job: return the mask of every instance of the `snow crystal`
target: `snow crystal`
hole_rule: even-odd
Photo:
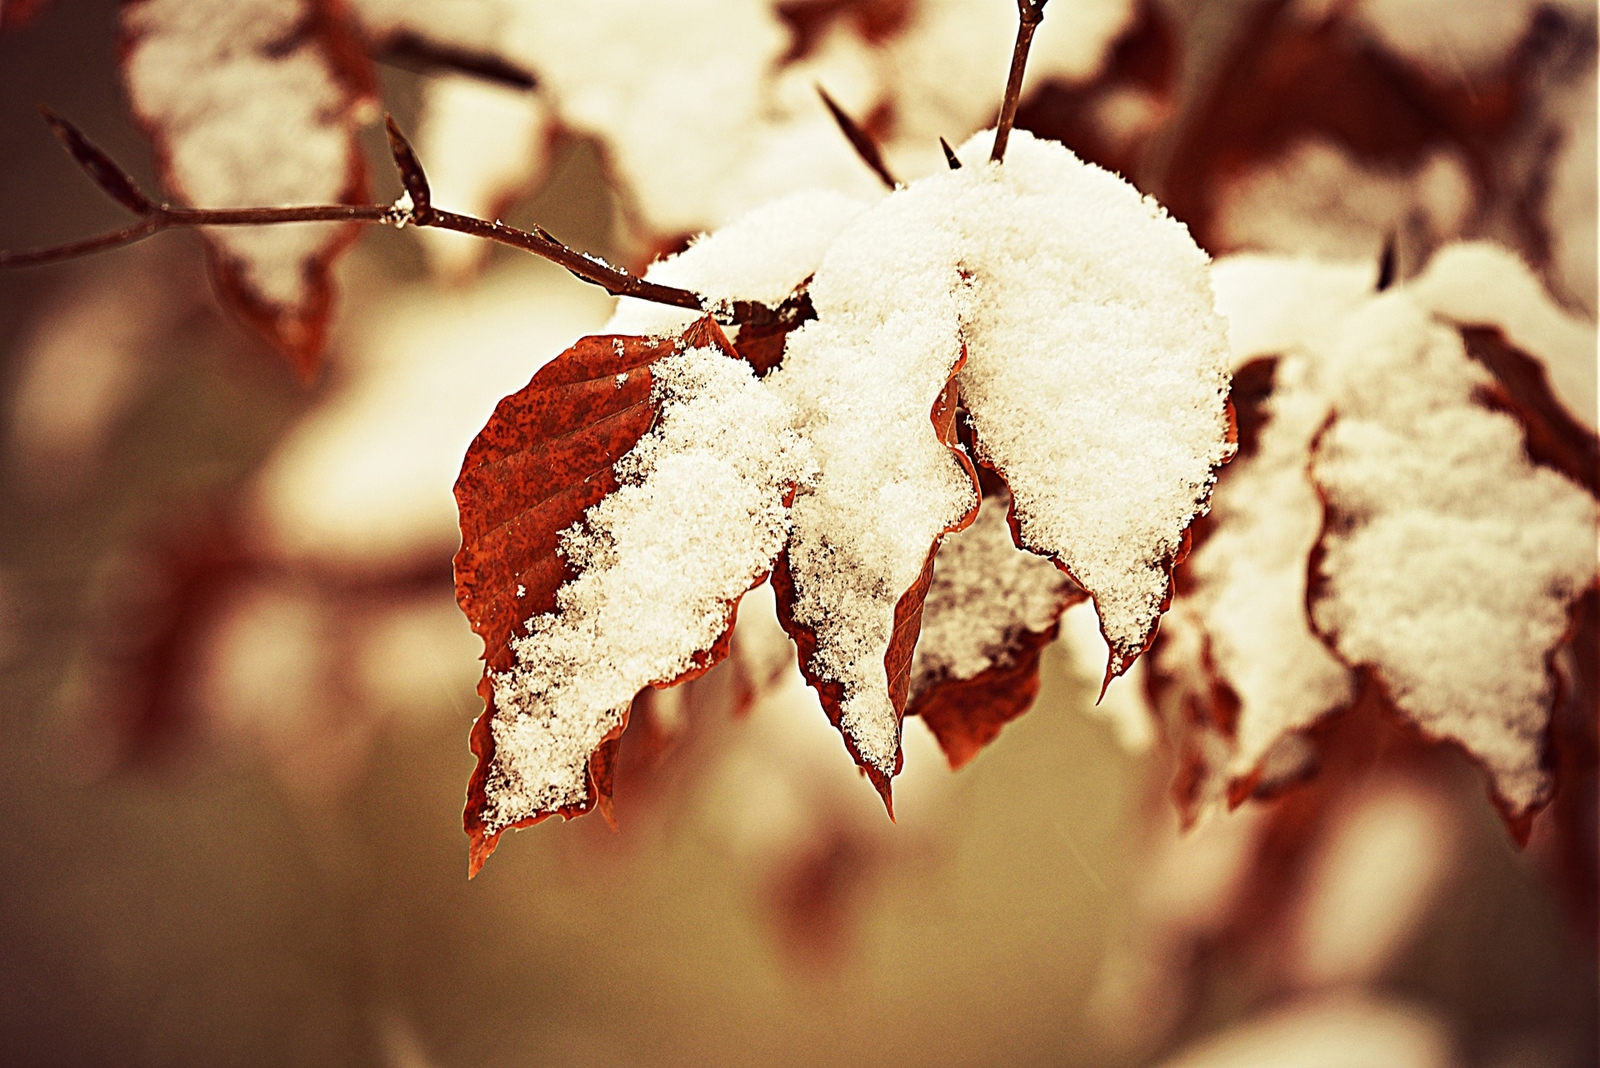
[[[742,216],[713,233],[699,237],[687,250],[651,265],[645,276],[648,281],[690,289],[714,303],[747,300],[777,306],[816,271],[833,240],[868,206],[866,202],[825,190],[808,190],[777,199]],[[682,329],[701,313],[623,297],[604,332],[662,336]]]
[[[789,515],[782,501],[788,487],[811,476],[805,446],[790,425],[790,411],[743,363],[712,349],[690,349],[653,363],[658,423],[615,465],[621,486],[563,535],[561,550],[578,574],[557,592],[557,611],[530,619],[525,636],[513,640],[515,666],[492,677],[497,711],[493,726],[497,753],[487,781],[487,826],[497,829],[535,814],[581,803],[588,795],[587,762],[606,734],[619,725],[635,693],[646,684],[672,682],[717,640],[728,623],[729,608],[770,566],[789,532]]]
[[[1416,300],[1439,317],[1465,325],[1497,326],[1512,344],[1543,362],[1552,388],[1569,412],[1592,430],[1596,428],[1596,332],[1593,325],[1563,310],[1551,300],[1530,268],[1512,252],[1487,242],[1453,244],[1439,251],[1422,274],[1408,286]]]
[[[971,297],[962,320],[970,357],[959,378],[982,458],[995,464],[1011,485],[1023,544],[1056,558],[1093,595],[1118,670],[1142,648],[1167,597],[1169,565],[1190,518],[1203,509],[1214,467],[1228,456],[1224,399],[1227,390],[1225,325],[1213,308],[1206,258],[1183,227],[1116,175],[1081,162],[1063,147],[1018,133],[1002,168],[985,165],[989,135],[976,136],[959,153],[970,166],[928,180],[962,229],[961,267],[971,278]]]
[[[920,636],[914,652],[911,689],[914,694],[927,682],[941,678],[970,679],[995,665],[1006,665],[1020,631],[1043,632],[1053,626],[1076,587],[1057,568],[1043,558],[1015,547],[1007,521],[1008,496],[986,498],[972,527],[944,538],[937,553],[933,578],[926,598]]]
[[[125,28],[131,43],[124,64],[134,112],[160,134],[172,190],[194,206],[222,208],[335,203],[340,199],[354,166],[349,118],[354,103],[307,25],[311,22],[310,5],[300,0],[144,0],[124,7]],[[242,265],[245,278],[272,303],[294,306],[305,298],[305,262],[323,253],[337,230],[335,223],[208,229],[207,237]]]
[[[1546,796],[1550,782],[1539,764],[1551,686],[1544,657],[1566,632],[1568,603],[1595,578],[1595,501],[1565,478],[1526,459],[1521,425],[1475,404],[1475,392],[1492,381],[1487,371],[1467,356],[1457,330],[1437,324],[1403,291],[1381,294],[1351,315],[1328,344],[1329,366],[1337,371],[1338,418],[1320,440],[1311,474],[1334,508],[1356,520],[1350,530],[1330,529],[1322,568],[1327,583],[1313,618],[1347,661],[1377,665],[1398,707],[1432,735],[1458,740],[1488,768],[1500,797],[1514,810],[1526,810]]]

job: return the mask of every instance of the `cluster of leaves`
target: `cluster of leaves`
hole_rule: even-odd
[[[797,195],[755,212],[652,271],[651,280],[690,283],[719,301],[803,294],[814,316],[786,334],[776,363],[769,334],[754,362],[705,318],[683,328],[658,317],[655,333],[588,338],[543,368],[524,391],[505,399],[469,454],[456,490],[464,527],[457,567],[459,599],[488,649],[468,818],[475,870],[505,829],[606,804],[614,749],[635,690],[691,679],[722,657],[737,599],[771,572],[782,622],[800,649],[800,665],[859,766],[888,802],[910,690],[954,763],[964,761],[1032,698],[1038,649],[1079,586],[1096,600],[1111,653],[1106,678],[1122,672],[1150,642],[1192,519],[1204,509],[1214,470],[1232,452],[1221,321],[1212,308],[1204,258],[1183,229],[1121,181],[1047,143],[1018,134],[1005,165],[980,162],[990,139],[978,137],[956,156],[967,164],[897,190],[870,207],[837,196]],[[992,516],[940,569],[943,649],[917,642],[941,537],[972,525],[981,498],[976,463],[990,471]],[[1050,558],[1074,581],[1007,559]],[[639,324],[648,314],[625,306],[617,318]]]
[[[1593,330],[1554,306],[1519,261],[1483,248],[1454,250],[1405,285],[1362,269],[1236,259],[1210,270],[1188,233],[1119,179],[1021,133],[1004,165],[985,164],[985,136],[947,154],[951,170],[898,187],[871,135],[827,104],[891,191],[885,198],[814,193],[773,199],[651,270],[644,282],[562,248],[538,229],[516,239],[618,293],[643,292],[677,309],[625,301],[610,329],[567,350],[500,406],[469,452],[455,491],[462,515],[457,597],[487,650],[467,816],[475,872],[505,829],[608,805],[620,737],[636,692],[691,680],[724,657],[740,596],[769,577],[804,672],[857,764],[889,803],[903,716],[921,715],[959,766],[1032,703],[1040,653],[1067,605],[1093,597],[1109,652],[1107,683],[1150,647],[1176,578],[1177,602],[1156,648],[1155,703],[1184,761],[1176,792],[1185,815],[1277,792],[1315,769],[1318,726],[1363,695],[1479,758],[1518,837],[1552,792],[1551,708],[1583,685],[1594,657],[1573,643],[1577,607],[1594,580],[1595,423],[1580,401]],[[586,118],[566,69],[511,32],[500,47],[483,25],[440,29],[405,2],[136,0],[125,7],[125,70],[134,110],[154,138],[166,186],[183,200],[239,210],[241,224],[251,205],[311,200],[331,205],[299,225],[205,230],[218,287],[233,307],[309,374],[322,350],[332,298],[330,267],[361,220],[441,225],[410,148],[395,140],[407,192],[395,206],[367,205],[357,130],[376,115],[373,55],[443,64],[525,90],[545,78],[566,94],[564,120],[609,136],[638,116],[616,101]],[[1165,182],[1207,248],[1225,247],[1227,183],[1312,136],[1334,136],[1362,158],[1410,164],[1441,140],[1462,151],[1485,190],[1540,59],[1533,43],[1481,94],[1440,89],[1415,67],[1352,42],[1338,12],[1313,25],[1287,24],[1272,11],[1242,37],[1285,62],[1238,66],[1197,106],[1220,134],[1177,144]],[[1034,100],[1036,127],[1137,96],[1150,118],[1120,141],[1084,125],[1085,153],[1137,172],[1176,104],[1170,43],[1152,9],[1142,8],[1090,96]],[[153,204],[65,123],[56,128],[77,157],[142,221],[135,236],[200,220]],[[1410,125],[1352,126],[1338,93],[1299,94],[1319,67],[1417,111]],[[867,40],[890,40],[913,21],[893,4],[786,13],[804,47],[836,15]],[[1241,449],[1205,517],[1214,472],[1231,455],[1230,364]],[[504,241],[510,228],[452,215],[453,227]],[[1486,310],[1469,293],[1512,294]],[[1265,97],[1284,107],[1229,109]],[[1282,79],[1283,92],[1238,79]]]
[[[1597,462],[1592,389],[1594,329],[1551,303],[1523,263],[1493,245],[1464,243],[1441,251],[1421,276],[1374,294],[1370,269],[1261,257],[1225,259],[1213,272],[1221,305],[1229,317],[1242,425],[1240,454],[1221,479],[1213,509],[1179,578],[1182,592],[1155,653],[1158,703],[1184,759],[1175,793],[1191,821],[1211,804],[1273,794],[1315,771],[1318,756],[1305,733],[1363,699],[1382,705],[1425,736],[1457,743],[1486,767],[1495,799],[1519,841],[1552,792],[1551,712],[1595,669],[1593,650],[1574,644],[1585,592],[1594,589]]]

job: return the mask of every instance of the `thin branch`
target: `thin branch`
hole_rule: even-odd
[[[878,146],[869,134],[840,107],[819,83],[816,90],[845,137],[860,158],[877,176],[889,190],[893,191],[899,184],[888,169]]]
[[[998,121],[991,156],[991,162],[999,163],[1003,161],[1020,98],[1024,73],[1033,35],[1043,16],[1043,10],[1047,0],[1017,0],[1019,9],[1019,27],[1006,88]]]
[[[374,57],[378,62],[424,74],[445,71],[460,73],[510,88],[531,91],[537,87],[537,80],[532,73],[492,53],[457,47],[430,40],[409,32],[401,32],[384,39],[374,51]]]
[[[210,209],[176,207],[152,202],[114,162],[67,122],[51,117],[52,124],[79,164],[107,195],[142,215],[141,221],[122,229],[72,243],[36,250],[0,251],[0,268],[40,265],[121,247],[169,229],[313,222],[379,223],[402,227],[409,225],[453,230],[526,251],[550,260],[584,281],[600,286],[612,294],[714,315],[722,324],[790,328],[816,316],[808,297],[801,293],[774,307],[751,301],[715,303],[690,290],[654,283],[567,246],[540,227],[526,230],[434,208],[427,179],[413,149],[391,120],[387,123],[391,149],[406,192],[394,205],[319,205],[270,208]]]
[[[962,165],[959,159],[947,141],[941,136],[939,142],[950,170],[954,170],[961,169]]]

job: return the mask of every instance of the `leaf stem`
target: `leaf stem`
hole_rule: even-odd
[[[1019,27],[1003,102],[997,123],[991,158],[993,163],[1002,163],[1019,103],[1028,54],[1035,30],[1043,18],[1043,10],[1047,0],[1017,0],[1019,11]]]

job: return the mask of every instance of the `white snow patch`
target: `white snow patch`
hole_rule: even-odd
[[[684,251],[653,264],[644,275],[648,281],[690,289],[714,303],[747,300],[777,306],[816,271],[830,245],[869,205],[865,201],[827,190],[806,190],[777,199],[745,214],[711,234],[703,235]],[[664,335],[679,332],[702,313],[624,297],[602,333]]]
[[[1514,346],[1543,362],[1552,389],[1570,413],[1592,431],[1596,429],[1597,339],[1594,325],[1563,310],[1551,299],[1534,273],[1516,254],[1486,241],[1452,244],[1438,252],[1421,275],[1407,286],[1417,301],[1438,317],[1464,325],[1497,327]]]
[[[1050,561],[1014,546],[1007,520],[1008,496],[985,498],[973,526],[943,538],[936,556],[933,579],[926,598],[921,629],[912,664],[911,693],[940,678],[970,679],[995,666],[1009,664],[1022,631],[1041,633],[1053,627],[1076,588]]]
[[[961,225],[937,177],[898,191],[862,214],[830,247],[809,289],[819,317],[790,335],[784,362],[768,380],[795,405],[804,431],[815,447],[821,474],[813,490],[796,498],[788,556],[795,579],[795,619],[816,632],[819,647],[809,669],[844,686],[840,724],[864,759],[886,774],[893,774],[899,742],[899,718],[890,701],[884,667],[896,604],[917,580],[940,533],[958,524],[978,501],[970,477],[933,431],[929,414],[961,355],[960,323],[969,298],[960,274]]]

